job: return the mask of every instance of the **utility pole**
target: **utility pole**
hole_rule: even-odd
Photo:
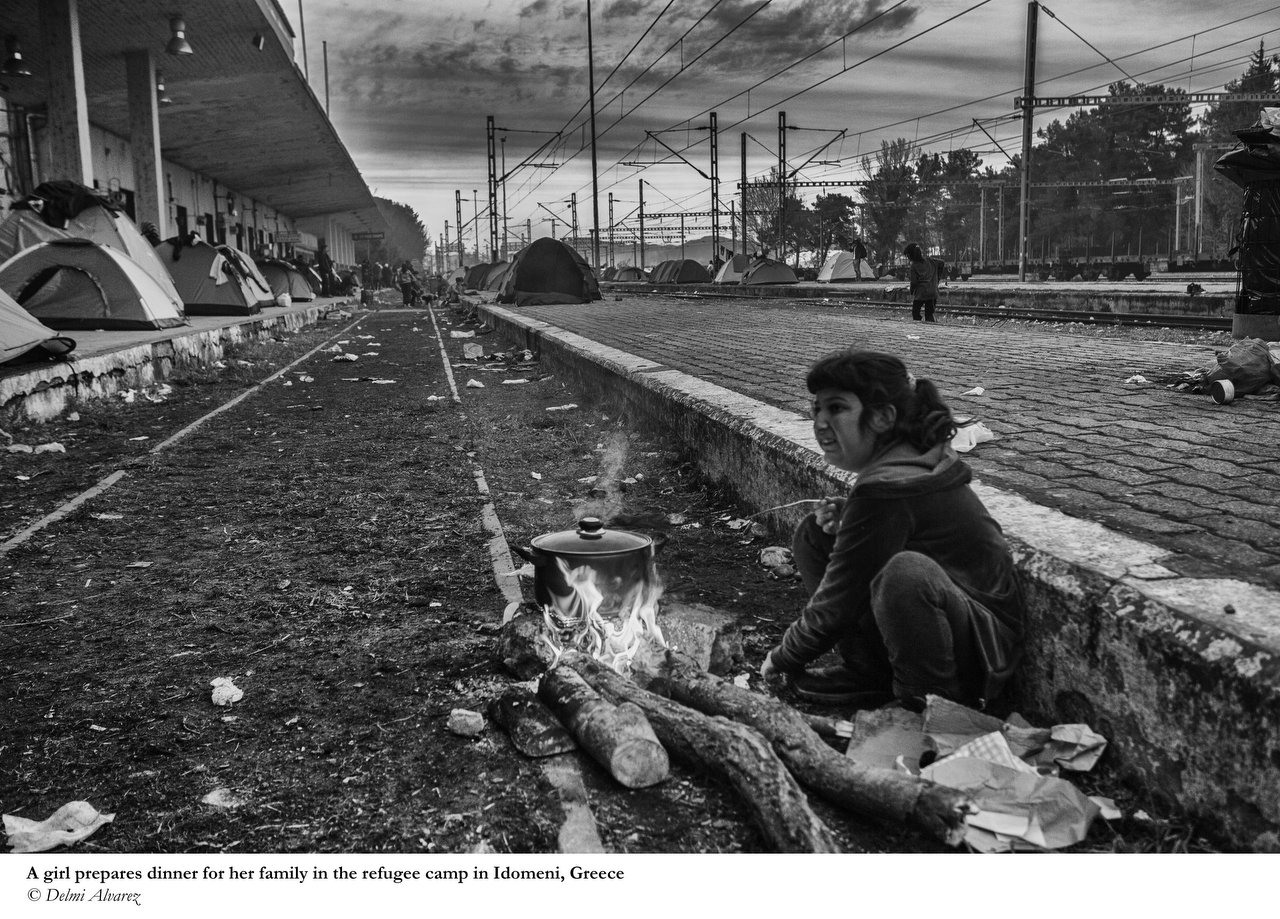
[[[325,109],[327,118],[330,113],[330,100],[329,75],[327,49],[327,41],[322,41],[323,63],[323,69],[325,93]]]
[[[1029,202],[1032,147],[1032,134],[1035,99],[1035,66],[1038,2],[1032,0],[1028,4],[1022,123],[1022,145],[1020,179],[1019,238],[1019,259],[1018,282],[1025,282],[1027,270],[1027,251],[1029,232],[1030,200]]]
[[[985,224],[986,204],[987,188],[983,185],[980,189],[980,208],[979,231],[979,263],[985,266]]]
[[[779,111],[778,120],[778,175],[779,189],[778,212],[778,260],[785,263],[785,232],[786,210],[785,203],[787,170],[786,165],[786,111]]]
[[[445,230],[443,240],[443,248],[447,254],[447,252],[450,246],[450,225],[448,221],[445,221]],[[446,255],[445,267],[447,267],[447,257]]]
[[[473,189],[473,229],[475,240],[475,246],[474,251],[477,262],[480,262],[480,233],[478,219],[478,190]]]
[[[490,262],[497,261],[498,241],[497,175],[496,136],[493,115],[488,115],[486,121],[488,173],[488,196],[490,251]],[[477,250],[479,236],[477,226]]]
[[[614,197],[611,191],[608,196],[608,261],[610,266],[615,265],[614,234]]]
[[[718,240],[719,230],[719,188],[718,165],[718,133],[716,112],[712,111],[709,116],[710,146],[711,204],[712,234],[712,253],[711,260],[713,267],[718,259],[719,244]]]
[[[578,216],[576,192],[573,192],[569,201],[571,209],[572,229],[572,244],[575,249],[579,249],[579,236],[580,232]]]
[[[457,218],[459,267],[462,267],[465,263],[465,247],[462,216],[461,190],[455,190],[456,220]]]
[[[747,135],[744,131],[741,135],[741,149],[740,158],[741,178],[740,182],[741,196],[742,245],[744,254],[748,247],[747,214],[748,187],[747,182]]]
[[[502,250],[501,255],[504,260],[509,257],[509,234],[506,192],[505,147],[506,136],[501,137],[502,199]]]
[[[731,199],[730,204],[730,215],[729,220],[731,232],[731,245],[730,249],[731,253],[730,258],[737,252],[737,230],[736,215],[734,212],[734,203]]]
[[[644,268],[644,259],[645,255],[644,250],[644,194],[643,190],[644,184],[644,180],[640,178],[639,183],[639,264],[636,266],[643,270]]]
[[[593,267],[598,273],[600,269],[599,236],[598,179],[595,110],[594,94],[595,95],[592,33],[591,0],[587,0],[587,15],[589,90],[589,111],[591,135],[593,231]],[[575,210],[575,236],[577,231]]]

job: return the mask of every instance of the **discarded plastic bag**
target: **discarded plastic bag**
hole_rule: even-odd
[[[103,814],[86,801],[73,801],[61,807],[47,819],[39,822],[7,814],[3,815],[4,828],[13,853],[44,852],[61,845],[69,846],[89,836],[101,826],[114,820],[115,814]]]
[[[959,427],[951,442],[954,450],[959,453],[970,452],[976,445],[997,439],[996,435],[983,422],[973,422],[966,425]]]
[[[484,355],[484,348],[482,344],[473,342],[469,342],[463,345],[463,354],[466,359],[478,359]]]
[[[1233,384],[1236,394],[1242,395],[1258,392],[1270,384],[1280,383],[1280,365],[1276,364],[1266,343],[1260,339],[1243,339],[1233,344],[1227,351],[1217,353],[1217,365],[1207,367],[1203,382],[1208,384],[1218,380],[1228,380]]]

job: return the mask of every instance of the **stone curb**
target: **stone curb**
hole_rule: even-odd
[[[1251,851],[1280,848],[1280,593],[1235,580],[1181,577],[1159,563],[1166,551],[987,485],[973,486],[1006,530],[1033,609],[1026,658],[1010,697],[1015,708],[1039,723],[1087,723],[1110,739],[1109,757],[1125,778],[1137,781],[1150,797],[1148,810],[1177,812],[1196,819],[1228,845]],[[813,447],[807,419],[492,304],[476,303],[479,316],[504,337],[540,353],[543,366],[601,397],[648,431],[677,440],[710,479],[728,485],[756,512],[824,494],[842,494],[850,478],[826,465]],[[779,535],[787,534],[806,511],[789,507],[764,517]]]

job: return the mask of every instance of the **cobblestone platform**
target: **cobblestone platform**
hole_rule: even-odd
[[[856,308],[822,306],[811,301],[700,301],[613,297],[590,305],[525,307],[519,313],[790,411],[808,413],[803,374],[814,357],[847,345],[896,353],[917,376],[932,378],[957,415],[975,416],[999,436],[966,457],[979,478],[1071,515],[1094,520],[1169,550],[1165,565],[1188,576],[1226,575],[1275,588],[1280,580],[1280,402],[1248,397],[1220,406],[1206,396],[1183,394],[1155,382],[1127,383],[1134,375],[1150,379],[1213,362],[1213,348],[1168,343],[1123,341],[1017,328],[994,328],[959,322],[928,324],[860,316]]]

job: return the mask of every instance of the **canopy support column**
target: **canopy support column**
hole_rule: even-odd
[[[150,50],[129,50],[125,55],[131,150],[133,165],[132,185],[135,193],[135,219],[137,223],[152,222],[163,240],[169,238],[168,209],[162,165],[159,124],[159,113],[154,62]]]

